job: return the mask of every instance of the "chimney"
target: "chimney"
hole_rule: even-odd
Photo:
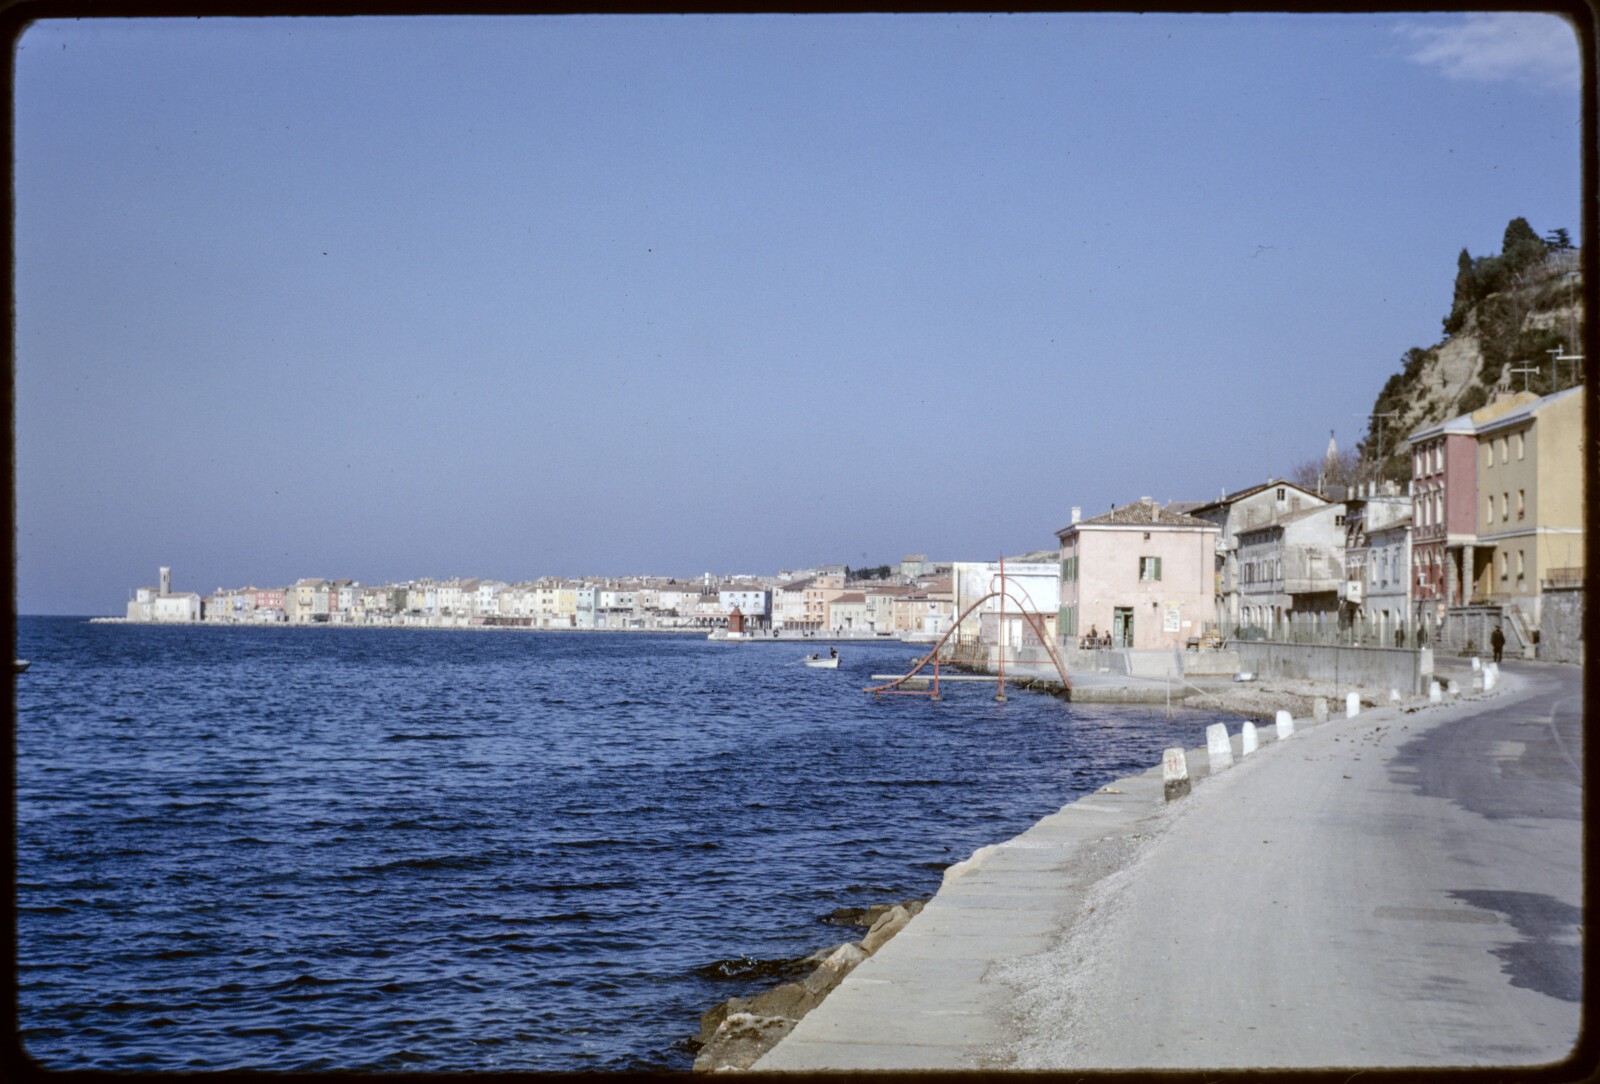
[[[1081,507],[1077,506],[1073,506],[1071,509],[1071,523],[1075,524],[1079,523],[1081,514]]]

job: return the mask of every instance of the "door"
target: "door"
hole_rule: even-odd
[[[1133,647],[1133,609],[1129,607],[1116,607],[1114,611],[1114,618],[1112,635],[1113,643],[1118,646],[1129,648]]]

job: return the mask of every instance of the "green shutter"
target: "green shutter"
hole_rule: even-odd
[[[1161,580],[1161,558],[1158,556],[1153,559],[1154,563],[1153,578],[1158,581]]]

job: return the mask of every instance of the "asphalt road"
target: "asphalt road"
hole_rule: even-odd
[[[1507,663],[1496,696],[1408,710],[1393,708],[1304,730],[1197,785],[1191,795],[1153,816],[1136,855],[1088,889],[1051,950],[996,962],[982,980],[1011,990],[999,1041],[982,1060],[990,1066],[1049,1069],[1537,1065],[1567,1059],[1579,1037],[1581,980],[1582,680],[1577,667]]]

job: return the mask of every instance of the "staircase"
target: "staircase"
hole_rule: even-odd
[[[1535,659],[1535,645],[1525,617],[1515,602],[1510,602],[1502,609],[1513,635],[1508,638],[1507,649],[1520,648],[1524,659]]]

